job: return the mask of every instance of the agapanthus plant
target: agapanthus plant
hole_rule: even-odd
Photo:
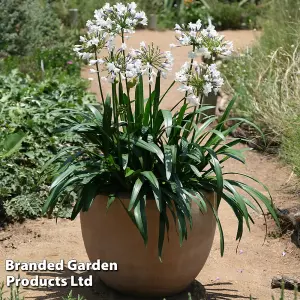
[[[146,207],[147,201],[155,201],[160,214],[158,250],[160,258],[169,221],[166,211],[170,210],[174,219],[178,225],[180,243],[187,238],[188,226],[192,227],[191,205],[194,201],[204,213],[210,203],[206,200],[204,191],[216,192],[217,198],[216,207],[211,206],[219,227],[222,255],[224,250],[224,243],[222,227],[218,215],[221,199],[225,200],[235,213],[238,222],[237,241],[242,238],[244,222],[250,230],[250,222],[254,223],[248,208],[256,210],[255,201],[263,214],[262,203],[277,222],[277,218],[271,200],[261,192],[238,180],[227,179],[232,173],[225,173],[222,168],[222,164],[229,159],[244,163],[243,151],[234,148],[242,139],[229,138],[231,132],[247,120],[235,118],[235,126],[225,127],[234,101],[230,102],[225,112],[221,118],[205,115],[205,111],[212,108],[202,104],[203,96],[217,92],[224,83],[215,61],[218,56],[229,55],[232,50],[232,45],[216,32],[213,26],[203,28],[200,21],[175,27],[176,34],[179,44],[191,48],[187,52],[189,60],[176,74],[175,80],[167,90],[162,90],[161,81],[172,68],[173,58],[170,51],[161,51],[158,47],[141,42],[139,49],[133,49],[125,43],[127,34],[133,34],[136,24],[147,24],[145,13],[136,11],[136,4],[126,4],[106,5],[95,13],[95,19],[87,22],[87,34],[75,48],[79,56],[88,61],[93,72],[97,73],[103,107],[89,106],[91,114],[73,109],[60,121],[64,130],[81,135],[86,146],[82,148],[68,147],[49,162],[62,162],[56,173],[49,198],[44,207],[44,211],[53,210],[60,196],[67,195],[72,191],[77,192],[78,198],[73,210],[72,219],[76,217],[80,211],[88,211],[97,194],[108,194],[108,207],[115,201],[121,201],[118,197],[119,193],[127,192],[130,196],[129,206],[125,208],[147,244],[148,238]],[[174,85],[184,93],[171,110],[161,108],[162,101]],[[102,80],[108,80],[111,85],[111,95],[103,95]],[[148,83],[148,91],[144,92],[144,78]],[[135,97],[131,98],[130,89],[135,89]]]

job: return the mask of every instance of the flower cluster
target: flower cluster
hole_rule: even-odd
[[[94,53],[105,48],[111,53],[115,48],[115,37],[118,35],[122,35],[134,32],[135,27],[140,24],[143,25],[147,25],[147,18],[145,12],[136,10],[136,3],[133,2],[126,5],[119,3],[112,6],[108,3],[101,9],[95,11],[94,16],[94,20],[89,20],[86,25],[87,29],[87,35],[80,37],[81,45],[75,45],[74,50],[80,58],[88,60],[96,54]]]
[[[101,73],[100,78],[111,83],[115,83],[123,80],[135,82],[139,76],[146,76],[150,85],[152,85],[156,76],[159,72],[165,78],[168,72],[172,70],[173,63],[174,59],[170,51],[163,52],[152,44],[148,45],[141,41],[139,49],[129,49],[125,41],[126,35],[133,33],[138,24],[147,25],[147,19],[144,12],[138,12],[136,4],[133,2],[125,5],[120,3],[113,5],[107,4],[101,9],[95,11],[94,20],[87,22],[87,35],[80,38],[81,45],[76,45],[74,49],[80,57],[89,61],[89,65],[97,67],[91,70],[92,73]],[[200,20],[195,23],[190,23],[186,26],[176,24],[175,29],[176,37],[179,43],[176,45],[172,43],[172,47],[191,46],[192,50],[189,54],[190,62],[186,62],[176,74],[175,80],[181,84],[179,90],[185,93],[185,97],[188,102],[193,105],[200,105],[202,95],[206,96],[212,92],[217,93],[223,84],[223,80],[214,61],[219,56],[230,55],[233,49],[231,42],[224,41],[224,37],[219,35],[211,23],[204,29]],[[116,48],[115,40],[118,35],[122,37],[122,44]],[[105,48],[107,54],[99,59],[98,54]],[[196,61],[197,56],[204,58],[201,64]]]
[[[159,48],[152,45],[146,46],[145,42],[140,42],[140,49],[132,49],[125,55],[125,49],[126,49],[124,42],[119,49],[115,51],[113,56],[108,56],[103,59],[94,59],[90,60],[90,65],[98,64],[98,68],[101,73],[107,74],[107,76],[102,76],[102,80],[112,83],[118,81],[118,80],[133,79],[143,75],[147,76],[150,85],[152,85],[154,81],[154,77],[157,76],[157,72],[161,72],[162,76],[166,78],[167,71],[171,71],[173,63],[173,57],[170,51],[161,52]],[[96,69],[90,69],[91,73],[99,72]]]
[[[216,64],[212,64],[208,65],[203,63],[199,63],[195,61],[193,63],[187,62],[183,65],[179,72],[176,73],[175,77],[175,81],[181,83],[179,90],[186,93],[186,98],[188,102],[192,105],[196,106],[200,104],[200,96],[203,95],[208,96],[208,94],[212,92],[217,93],[223,84],[223,80],[220,73],[217,69]]]
[[[207,28],[202,28],[202,24],[200,20],[195,23],[189,23],[188,26],[176,24],[175,29],[176,37],[180,45],[173,44],[169,45],[172,47],[187,46],[192,46],[193,50],[190,54],[190,58],[194,58],[199,55],[205,58],[214,60],[218,56],[227,56],[231,54],[233,50],[233,46],[231,42],[224,41],[224,36],[219,35],[216,30],[214,26],[210,24]]]
[[[135,65],[138,65],[138,68],[134,71],[139,75],[146,75],[149,80],[149,84],[153,84],[154,78],[157,74],[159,70],[164,78],[167,76],[167,71],[171,71],[173,66],[173,62],[174,60],[172,55],[170,51],[161,52],[161,51],[158,47],[154,47],[153,43],[147,46],[145,42],[140,42],[140,49],[131,49],[130,54],[133,60]]]
[[[109,33],[110,34],[115,35],[123,33],[134,33],[134,30],[138,24],[147,25],[147,18],[145,12],[142,11],[138,12],[136,11],[137,5],[133,2],[126,5],[122,4],[123,3],[118,3],[112,6],[108,3],[101,9],[95,11],[94,15],[95,19],[94,24],[101,30]]]

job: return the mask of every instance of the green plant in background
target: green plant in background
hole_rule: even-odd
[[[27,74],[36,81],[41,81],[46,78],[57,77],[57,73],[61,76],[72,76],[79,77],[81,69],[81,63],[71,50],[70,45],[67,43],[47,49],[38,49],[34,50],[32,54],[24,56],[10,56],[0,61],[0,67],[3,74],[10,74],[12,69],[19,69],[22,74]]]
[[[29,53],[33,50],[39,48],[52,46],[66,38],[62,36],[61,21],[51,8],[46,2],[45,4],[40,0],[27,1],[13,0],[1,0],[0,3],[1,10],[0,11],[0,28],[1,32],[0,49],[0,54],[5,55],[24,55]]]
[[[241,5],[237,2],[230,3],[226,2],[216,1],[208,1],[199,0],[186,3],[183,8],[181,14],[182,19],[187,23],[190,22],[195,22],[200,16],[206,23],[209,17],[218,30],[232,29],[253,28],[257,28],[258,24],[257,19],[262,12],[262,8],[252,3],[248,3]]]
[[[26,133],[26,138],[23,142],[17,155],[1,158],[0,181],[0,207],[1,214],[11,219],[18,219],[34,217],[38,217],[41,212],[41,206],[47,194],[49,178],[43,180],[37,188],[36,184],[40,179],[39,169],[52,155],[56,153],[67,144],[79,142],[76,136],[54,135],[55,125],[54,119],[62,112],[57,112],[58,109],[82,107],[87,103],[93,100],[85,91],[86,85],[81,79],[74,77],[61,77],[59,73],[55,77],[36,83],[32,79],[21,74],[15,70],[9,75],[0,75],[0,121],[1,127],[0,132],[0,136],[12,136],[8,141],[11,146],[21,146],[14,139],[22,132]],[[60,214],[62,215],[66,214],[66,210]],[[3,147],[9,149],[8,145]]]
[[[230,178],[234,173],[223,172],[222,164],[230,158],[244,163],[243,151],[235,148],[241,139],[226,140],[230,133],[246,120],[237,118],[237,124],[228,128],[224,127],[235,101],[231,101],[222,118],[205,115],[205,110],[211,108],[202,105],[203,96],[212,91],[217,92],[222,85],[223,81],[213,59],[220,55],[230,55],[232,44],[224,41],[211,26],[203,29],[200,21],[187,27],[176,25],[176,30],[179,46],[189,46],[193,50],[190,61],[186,62],[176,76],[175,81],[180,83],[180,89],[184,94],[183,98],[174,103],[174,107],[170,110],[161,109],[159,105],[175,82],[165,91],[161,91],[161,80],[174,64],[171,52],[163,52],[152,44],[148,46],[142,42],[139,49],[126,52],[128,47],[125,43],[124,35],[133,30],[136,25],[146,22],[144,12],[136,12],[136,4],[124,5],[112,6],[107,5],[96,15],[96,19],[88,23],[87,35],[82,39],[82,45],[76,46],[75,50],[80,57],[87,59],[99,75],[99,83],[103,112],[93,106],[89,106],[90,113],[72,109],[60,120],[63,132],[82,136],[83,147],[66,147],[46,165],[61,162],[60,167],[55,169],[55,178],[51,186],[50,193],[42,212],[51,211],[56,207],[59,196],[68,193],[67,189],[75,192],[78,197],[70,218],[74,219],[80,211],[87,211],[98,194],[108,194],[108,207],[115,201],[119,201],[118,192],[127,192],[130,196],[129,207],[124,207],[139,231],[146,245],[148,240],[147,221],[145,211],[146,201],[155,201],[160,214],[159,227],[158,254],[161,258],[165,234],[169,223],[167,211],[171,211],[174,220],[178,225],[180,244],[187,238],[187,228],[192,226],[191,205],[194,201],[204,213],[211,204],[206,200],[204,191],[216,192],[217,198],[216,207],[211,206],[219,228],[220,235],[221,255],[224,251],[224,239],[222,227],[218,215],[219,206],[222,198],[233,210],[238,222],[237,240],[242,239],[244,222],[249,229],[253,220],[247,208],[258,210],[250,199],[254,200],[262,211],[261,202],[278,223],[277,217],[270,199],[259,191],[244,183]],[[104,97],[102,90],[102,79],[111,82],[111,96]],[[119,49],[112,41],[117,35],[121,36],[122,44]],[[197,63],[197,55],[204,55],[209,58],[205,63]],[[148,92],[144,91],[144,76],[148,82]],[[108,56],[101,57],[106,53],[103,49],[108,50]],[[133,98],[129,91],[135,89]],[[238,190],[245,192],[248,198]],[[239,174],[249,179],[247,175]]]
[[[19,294],[21,294],[20,291],[19,287],[17,287],[11,286],[9,293],[9,297],[4,297],[5,292],[4,291],[4,283],[3,281],[0,285],[0,300],[22,300],[26,299]]]
[[[299,135],[299,129],[300,109],[299,104],[300,90],[299,86],[300,58],[299,54],[300,36],[300,13],[299,8],[300,4],[300,0],[288,0],[284,1],[274,0],[270,3],[268,13],[265,17],[265,21],[263,27],[263,33],[257,44],[251,50],[244,53],[237,58],[225,64],[223,70],[232,89],[238,93],[239,101],[237,101],[236,114],[242,116],[246,117],[259,124],[266,134],[268,138],[268,145],[273,145],[277,147],[281,156],[295,167],[295,171],[300,175],[300,168],[299,153],[300,146],[298,137]]]
[[[26,135],[22,132],[15,132],[17,133],[9,134],[10,135],[4,137],[3,139],[1,136],[0,141],[0,159],[9,157],[19,150],[24,139]]]

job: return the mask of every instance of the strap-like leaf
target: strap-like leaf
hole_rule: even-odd
[[[138,197],[144,182],[145,181],[137,177],[137,180],[136,180],[132,190],[131,197],[128,208],[129,211],[136,206],[136,205],[138,201]]]
[[[171,145],[164,145],[165,162],[165,166],[166,176],[167,180],[169,180],[171,176],[172,172],[173,162],[173,151],[175,151],[171,148],[174,148],[174,145],[170,146]]]
[[[156,203],[157,207],[160,212],[162,211],[162,203],[161,192],[160,187],[158,181],[156,177],[152,171],[144,171],[140,173],[150,182],[150,183],[153,193]]]
[[[148,242],[148,237],[147,220],[145,206],[145,195],[138,197],[140,198],[136,205],[134,209],[134,216],[136,223],[137,227],[143,238],[145,246]]]
[[[172,129],[172,113],[168,110],[161,110],[164,120],[165,129],[166,131],[167,137],[169,137]]]

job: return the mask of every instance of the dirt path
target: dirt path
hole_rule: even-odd
[[[270,288],[271,277],[279,275],[299,276],[300,252],[287,238],[276,238],[268,237],[264,245],[264,221],[261,216],[255,215],[256,226],[252,227],[251,233],[246,232],[236,254],[237,244],[235,240],[237,225],[235,218],[230,209],[223,203],[220,210],[220,217],[225,233],[225,256],[221,259],[220,253],[218,232],[211,253],[204,268],[197,278],[205,287],[211,299],[249,299],[250,294],[256,299],[271,300],[271,294],[276,295],[278,300],[279,292]],[[58,220],[57,225],[55,220],[42,219],[35,221],[28,221],[23,224],[14,226],[0,235],[0,281],[5,280],[4,259],[11,259],[28,262],[40,261],[44,259],[55,262],[62,259],[66,261],[73,259],[80,261],[88,261],[81,236],[80,225],[78,219],[73,222],[66,220]],[[269,188],[276,204],[280,207],[286,207],[300,200],[292,192],[290,177],[291,170],[274,159],[252,151],[247,154],[247,166],[230,162],[226,164],[226,169],[237,172],[244,172],[255,177],[265,183]],[[25,288],[25,295],[30,299],[60,299],[61,295],[66,295],[71,288],[57,288]],[[139,32],[134,40],[154,41],[167,48],[171,38],[171,33]],[[248,45],[252,42],[255,36],[253,32],[225,32],[226,36],[233,41],[237,47]],[[103,290],[100,294],[94,294],[90,288],[83,289],[79,288],[73,291],[79,293],[89,300],[98,299],[110,299]],[[73,273],[66,270],[62,272],[40,272],[37,274],[52,277],[62,277],[69,278]],[[164,102],[165,107],[172,106],[176,91]],[[180,52],[174,55],[180,60],[179,65],[186,60]],[[96,81],[92,81],[92,92],[97,88]],[[92,77],[89,73],[84,70],[83,77]],[[287,293],[286,299],[292,299],[292,293]],[[32,272],[25,277],[38,275]],[[1,241],[4,237],[8,238]]]

